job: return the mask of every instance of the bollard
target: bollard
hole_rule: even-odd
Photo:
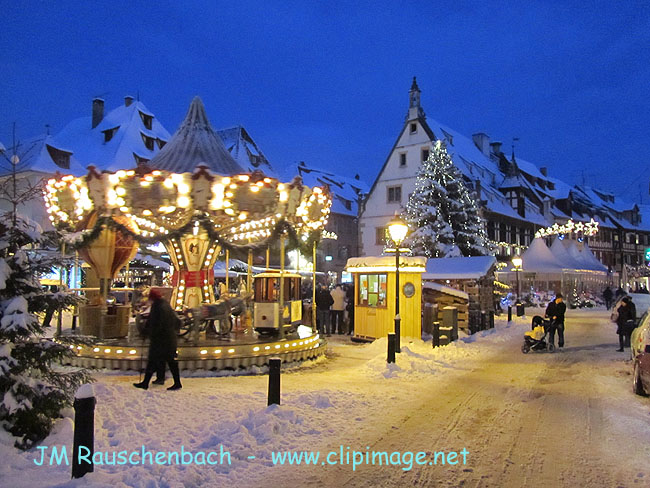
[[[433,333],[432,346],[435,347],[439,347],[440,345],[440,322],[438,321],[434,321],[433,324]]]
[[[395,317],[394,321],[395,333],[395,352],[397,353],[401,353],[401,346],[400,342],[401,330],[401,319],[399,314],[398,313]]]
[[[509,305],[508,308],[508,322],[512,322],[512,306]]]
[[[388,343],[387,362],[390,363],[395,363],[396,342],[396,338],[394,333],[388,333]]]
[[[516,313],[518,317],[524,316],[525,315],[525,311],[524,304],[520,303],[517,303],[516,308]]]
[[[81,453],[83,458],[92,459],[94,451],[94,410],[96,402],[92,386],[88,384],[81,386],[75,395],[74,406],[75,415],[73,441],[73,451],[72,478],[78,478],[83,477],[86,473],[94,471],[94,465],[84,460],[81,464],[79,457],[81,447],[85,447]]]
[[[494,322],[494,318],[495,314],[494,311],[490,311],[489,314],[489,326],[492,330],[495,326]]]
[[[480,321],[481,325],[481,330],[487,330],[488,326],[488,321],[487,312],[483,311],[481,311],[481,317]]]
[[[268,405],[276,404],[280,406],[280,382],[281,360],[280,358],[269,358],[269,376],[268,399]]]

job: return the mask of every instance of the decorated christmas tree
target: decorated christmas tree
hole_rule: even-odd
[[[17,211],[18,205],[33,198],[34,187],[16,184],[15,162],[9,185],[0,190],[0,197],[12,204],[12,211],[0,215],[0,425],[18,438],[16,446],[25,449],[31,447],[48,435],[55,419],[60,416],[61,409],[71,404],[75,391],[80,384],[90,379],[86,371],[61,367],[60,360],[73,354],[72,350],[64,337],[54,339],[47,336],[47,328],[42,325],[37,315],[46,312],[48,308],[66,309],[78,301],[75,296],[65,292],[50,293],[42,289],[40,278],[62,263],[56,252],[47,252],[46,248],[57,250],[57,235],[53,233],[43,233],[39,225],[20,215]]]
[[[484,255],[488,253],[486,231],[475,199],[466,186],[460,173],[454,165],[443,141],[436,141],[428,160],[423,162],[418,170],[415,189],[408,201],[405,216],[411,228],[410,244],[415,252],[423,254],[428,257],[447,257]]]

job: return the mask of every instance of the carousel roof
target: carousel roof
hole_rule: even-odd
[[[149,166],[155,169],[165,170],[175,173],[191,173],[198,165],[205,165],[212,172],[226,176],[247,172],[235,160],[225,147],[221,138],[211,126],[201,99],[197,96],[192,100],[185,119],[169,141],[157,155],[150,161]]]

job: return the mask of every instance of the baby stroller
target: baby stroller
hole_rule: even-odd
[[[554,345],[546,340],[549,334],[553,329],[554,325],[553,320],[547,320],[540,316],[534,316],[532,323],[532,330],[525,333],[524,342],[521,349],[524,354],[528,353],[530,350],[537,351],[547,351],[552,352],[554,349]]]

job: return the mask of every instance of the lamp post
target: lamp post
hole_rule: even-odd
[[[401,352],[400,339],[400,323],[401,321],[399,307],[399,298],[400,294],[399,273],[400,245],[406,236],[408,229],[407,224],[396,214],[393,219],[389,222],[388,226],[389,234],[395,245],[396,261],[396,278],[395,317],[395,352],[399,353]]]
[[[522,266],[523,261],[522,261],[521,257],[516,257],[511,260],[515,268],[517,288],[517,300],[516,304],[517,310],[517,316],[523,315],[523,313],[520,313],[521,308],[520,291],[520,286],[519,273],[521,272]]]

